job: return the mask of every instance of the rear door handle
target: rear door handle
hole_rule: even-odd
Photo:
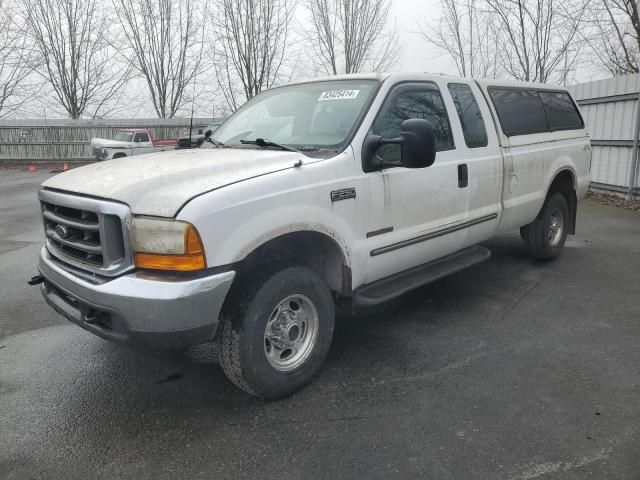
[[[463,188],[468,186],[468,169],[467,164],[461,164],[457,166],[458,172],[458,184],[459,188]]]

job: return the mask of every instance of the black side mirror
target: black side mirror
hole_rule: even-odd
[[[364,172],[370,172],[382,169],[386,167],[394,167],[403,166],[407,168],[423,168],[431,166],[435,162],[436,150],[436,143],[432,125],[425,119],[407,119],[402,123],[399,137],[393,138],[386,138],[376,135],[368,135],[364,142],[362,151]],[[376,153],[381,146],[388,144],[398,144],[401,148],[401,159],[400,163],[386,161],[378,157]]]
[[[211,136],[213,134],[213,130],[212,129],[208,129],[204,134],[205,140],[208,140]]]

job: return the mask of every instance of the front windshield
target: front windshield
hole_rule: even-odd
[[[129,132],[119,132],[115,135],[114,140],[118,141],[127,142],[131,142],[133,135],[133,133]]]
[[[378,82],[371,80],[340,80],[300,84],[276,88],[265,92],[253,98],[237,111],[221,126],[214,132],[213,139],[226,145],[238,145],[243,140],[253,140],[260,138],[273,142],[297,147],[336,148],[345,142],[356,124],[375,89]]]

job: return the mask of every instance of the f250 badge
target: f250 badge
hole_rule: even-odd
[[[332,202],[336,202],[338,201],[345,200],[353,198],[356,198],[356,188],[346,188],[343,189],[331,191],[330,197]]]

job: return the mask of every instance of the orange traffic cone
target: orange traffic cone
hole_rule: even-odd
[[[36,171],[36,167],[35,164],[31,163],[30,165],[29,163],[28,170],[30,172],[34,172]]]
[[[67,163],[64,163],[63,168],[62,172],[63,171],[65,171],[69,170],[69,167]]]

